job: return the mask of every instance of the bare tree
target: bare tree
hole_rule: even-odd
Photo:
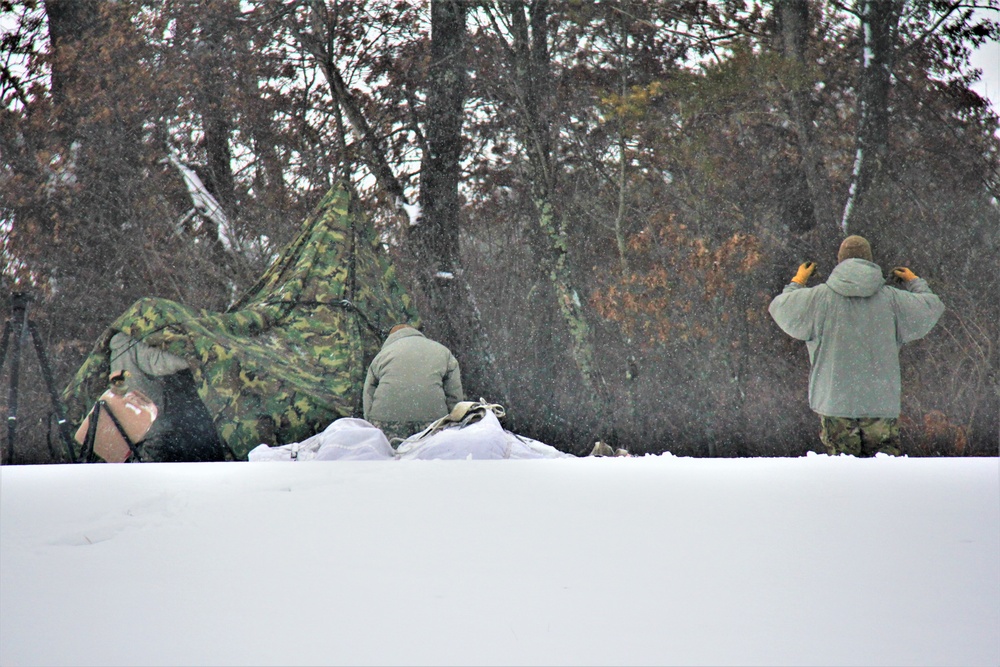
[[[534,236],[537,255],[544,266],[568,335],[570,356],[579,372],[584,396],[596,423],[597,436],[605,438],[610,427],[607,402],[600,387],[590,323],[572,273],[568,242],[571,232],[569,219],[560,206],[557,197],[560,166],[554,150],[553,117],[555,110],[555,87],[551,72],[548,25],[551,9],[548,0],[532,0],[487,7],[498,39],[503,40],[512,89],[507,94],[514,106],[515,131],[526,154],[529,186],[540,234]]]

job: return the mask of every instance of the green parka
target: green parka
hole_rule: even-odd
[[[448,414],[456,403],[464,399],[458,362],[446,346],[426,338],[418,329],[405,328],[389,335],[368,369],[363,394],[363,405],[365,420],[381,422],[431,422]]]
[[[855,418],[894,418],[899,416],[901,388],[899,350],[902,345],[925,336],[934,326],[944,311],[943,303],[930,289],[926,281],[918,278],[907,283],[900,289],[886,285],[880,266],[862,259],[852,258],[838,264],[825,283],[809,288],[791,282],[770,304],[769,312],[780,328],[792,337],[806,342],[811,364],[809,387],[809,407],[820,415]]]

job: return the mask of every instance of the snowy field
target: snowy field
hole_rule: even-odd
[[[693,459],[664,457],[497,461],[423,461],[12,466],[0,468],[0,665],[39,665],[579,664],[586,665],[1000,665],[1000,460],[879,458]]]

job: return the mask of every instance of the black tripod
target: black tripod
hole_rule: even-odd
[[[18,392],[21,346],[25,337],[30,333],[56,417],[60,436],[66,447],[71,462],[76,463],[77,461],[65,413],[65,409],[55,389],[51,371],[39,334],[34,324],[27,316],[28,305],[31,299],[30,295],[22,292],[13,292],[10,296],[10,316],[4,327],[2,342],[0,342],[0,371],[6,361],[9,344],[11,353],[10,384],[8,399],[7,438],[7,459],[4,463],[15,464],[15,447],[18,405]]]

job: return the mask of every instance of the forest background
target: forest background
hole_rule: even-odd
[[[932,335],[903,349],[903,450],[908,455],[997,455],[1000,444],[1000,233],[998,116],[973,87],[979,74],[968,62],[973,49],[1000,38],[996,0],[717,1],[654,2],[231,0],[1,0],[0,7],[0,246],[3,292],[31,294],[29,311],[59,390],[68,382],[102,330],[140,296],[160,296],[200,308],[223,310],[259,276],[334,181],[347,178],[358,191],[419,308],[427,334],[451,347],[461,362],[467,395],[505,404],[508,428],[575,453],[585,453],[598,437],[640,453],[704,456],[793,456],[819,449],[817,417],[807,408],[807,351],[773,325],[766,308],[804,260],[816,261],[823,280],[846,233],[866,235],[883,270],[904,264],[929,281],[948,309]],[[16,453],[5,444],[4,463],[64,461],[37,355],[22,347]]]

